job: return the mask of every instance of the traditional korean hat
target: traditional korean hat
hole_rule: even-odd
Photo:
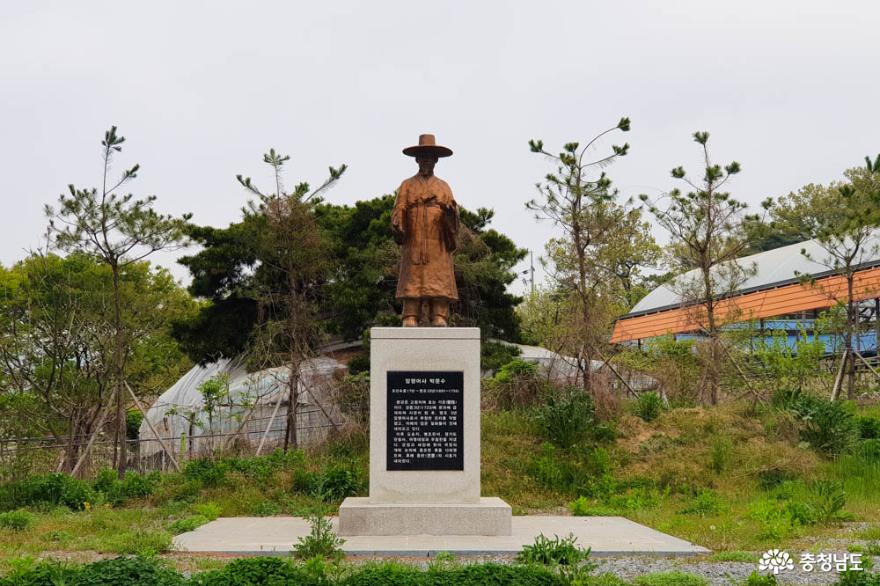
[[[421,134],[419,137],[419,144],[415,146],[411,146],[403,149],[403,154],[414,157],[421,155],[432,155],[438,157],[447,157],[453,154],[452,150],[444,146],[436,145],[434,134]]]

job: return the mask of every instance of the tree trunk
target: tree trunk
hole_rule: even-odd
[[[119,267],[117,262],[112,262],[111,267],[113,276],[114,298],[114,325],[115,329],[114,364],[114,382],[116,398],[116,434],[118,445],[117,472],[120,479],[124,478],[127,466],[127,444],[126,421],[125,417],[123,380],[124,374],[124,335],[122,323],[120,282]]]
[[[73,415],[69,419],[69,427],[67,445],[64,451],[64,461],[62,471],[70,473],[78,458],[80,440],[79,437],[80,434],[79,429],[78,418]]]
[[[704,366],[706,370],[706,379],[709,395],[709,400],[711,405],[717,405],[720,384],[719,367],[720,362],[719,341],[719,333],[715,315],[714,292],[711,282],[711,277],[709,269],[704,269],[703,274],[704,279],[706,316],[708,324],[709,344],[708,361]]]
[[[845,333],[845,350],[849,359],[847,366],[847,399],[853,400],[855,393],[855,361],[853,355],[853,338],[856,328],[857,320],[855,303],[853,298],[854,294],[854,273],[850,270],[847,275],[847,325]]]
[[[875,304],[874,318],[875,320],[875,338],[874,349],[877,354],[880,355],[880,298],[875,298],[874,304]]]
[[[298,366],[292,358],[291,363],[288,384],[288,405],[286,417],[286,428],[284,440],[284,452],[288,451],[289,447],[298,448],[297,418],[298,390],[298,386],[299,370]]]

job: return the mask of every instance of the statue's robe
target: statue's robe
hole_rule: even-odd
[[[450,188],[446,182],[434,176],[425,178],[418,174],[403,181],[399,189],[392,213],[392,228],[401,247],[398,284],[396,294],[397,299],[412,298],[445,298],[453,301],[459,299],[454,275],[453,252],[455,248],[455,240],[459,225],[459,212]]]

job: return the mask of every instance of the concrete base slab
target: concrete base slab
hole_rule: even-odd
[[[354,556],[432,556],[440,552],[449,552],[460,555],[516,554],[525,545],[532,543],[538,534],[566,536],[570,533],[576,537],[579,545],[592,548],[593,555],[653,554],[666,555],[686,555],[708,553],[707,549],[620,517],[518,516],[512,517],[511,536],[363,536],[347,537],[342,549],[348,554]],[[310,533],[306,519],[296,517],[221,518],[174,538],[174,546],[181,551],[211,553],[282,555],[289,553],[297,539]],[[333,519],[334,527],[338,528],[338,519]]]
[[[482,497],[478,503],[468,504],[400,504],[372,503],[368,497],[347,497],[339,507],[338,532],[339,536],[396,536],[411,535],[456,536],[476,535],[489,536],[507,536],[511,534],[512,510],[507,503],[496,497]]]

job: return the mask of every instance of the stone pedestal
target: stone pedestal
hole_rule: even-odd
[[[347,498],[339,508],[339,534],[344,536],[367,535],[509,535],[511,530],[511,508],[498,498],[480,498],[480,333],[478,328],[372,328],[371,333],[370,454],[369,498]]]

